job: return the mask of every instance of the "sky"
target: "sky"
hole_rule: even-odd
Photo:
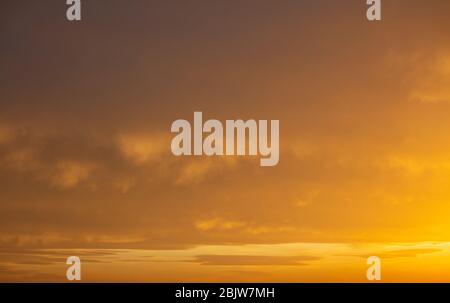
[[[365,0],[199,1],[82,0],[82,22],[67,22],[65,0],[2,0],[0,6],[0,281],[65,282],[66,258],[72,255],[81,256],[83,281],[160,282],[262,281],[267,282],[331,282],[366,281],[367,256],[380,256],[383,266],[383,282],[415,282],[450,281],[450,106],[450,2],[446,0],[382,0],[382,22],[367,22]],[[180,118],[192,121],[195,110],[203,112],[204,119],[280,120],[280,163],[274,167],[259,167],[259,157],[175,157],[170,150],[172,122]]]

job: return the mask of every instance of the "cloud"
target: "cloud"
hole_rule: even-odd
[[[448,84],[450,80],[450,53],[443,54],[439,54],[434,61],[427,66],[426,65],[422,67],[420,75],[417,80],[416,88],[412,91],[411,96],[412,99],[427,104],[450,103],[450,88]]]
[[[180,185],[198,184],[204,180],[213,167],[212,162],[204,159],[201,161],[197,160],[187,164],[182,167],[180,172],[175,181],[175,184]]]
[[[196,257],[192,262],[197,262],[203,265],[230,266],[292,266],[307,265],[309,261],[315,261],[320,259],[319,257],[307,256],[266,256],[244,255],[201,255]]]
[[[233,221],[229,221],[219,218],[213,218],[213,219],[198,221],[195,223],[195,227],[200,230],[203,231],[207,231],[216,229],[221,230],[230,230],[242,227],[246,225],[245,222]]]
[[[8,143],[11,137],[11,131],[7,127],[0,124],[0,145]]]
[[[371,256],[376,256],[382,259],[410,258],[415,258],[421,255],[424,255],[438,253],[443,253],[448,251],[448,242],[442,242],[434,243],[425,242],[421,243],[405,243],[394,245],[386,243],[386,244],[381,243],[375,244],[364,244],[354,245],[349,252],[354,251],[362,251],[359,253],[355,254],[349,253],[351,254],[345,256],[368,258],[366,257]]]
[[[23,130],[10,133],[10,139],[0,147],[0,162],[4,168],[35,179],[47,181],[52,186],[64,189],[73,188],[83,181],[90,177],[95,169],[95,165],[92,159],[83,159],[83,156],[74,157],[74,151],[64,145],[67,144],[65,136],[57,136],[58,140],[55,140],[55,135],[38,133],[28,130]],[[55,146],[55,141],[58,141]]]
[[[441,250],[443,249],[435,248],[417,248],[415,249],[408,249],[392,250],[379,253],[379,254],[376,255],[381,258],[403,258],[407,257],[409,258],[413,257],[417,257],[418,255],[435,253],[443,251]]]
[[[55,166],[52,172],[48,177],[53,185],[66,189],[68,189],[78,185],[81,182],[87,179],[95,168],[94,164],[76,162],[74,161],[59,161]]]
[[[68,240],[68,237],[54,232],[49,233],[33,234],[28,233],[14,234],[16,235],[8,234],[4,234],[0,235],[0,246],[2,250],[6,248],[10,249],[12,248],[23,247],[27,248],[40,245],[49,246],[54,243],[60,243],[64,241]]]
[[[145,134],[123,134],[118,136],[118,143],[120,150],[126,158],[138,165],[142,165],[147,163],[153,161],[160,159],[164,153],[168,154],[169,150],[169,136],[164,134],[153,135]]]
[[[181,186],[185,186],[196,185],[201,183],[208,179],[218,178],[217,177],[223,174],[227,174],[231,172],[237,168],[237,160],[229,157],[224,157],[212,159],[213,158],[202,157],[190,159],[188,161],[184,161],[180,168],[178,173],[175,177],[175,185]]]

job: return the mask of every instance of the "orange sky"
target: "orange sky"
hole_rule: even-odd
[[[371,23],[365,19],[365,1],[290,0],[276,1],[126,1],[84,1],[82,22],[65,22],[65,1],[4,1],[0,3],[0,281],[65,281],[65,257],[78,254],[82,259],[84,281],[365,281],[366,256],[377,255],[383,260],[383,281],[450,281],[450,185],[450,31],[450,2],[446,0],[383,0],[383,21]],[[280,164],[267,168],[259,167],[259,157],[174,157],[170,151],[170,124],[177,119],[192,120],[194,111],[202,111],[205,119],[280,119]]]

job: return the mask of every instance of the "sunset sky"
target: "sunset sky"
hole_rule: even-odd
[[[367,256],[381,257],[383,282],[450,282],[450,0],[383,0],[381,22],[367,22],[365,0],[270,0],[208,1],[82,0],[82,22],[67,22],[65,0],[1,0],[0,5],[0,281],[66,282],[66,257],[74,255],[82,259],[82,281],[159,282],[238,282],[242,281],[275,282],[366,282]],[[280,123],[280,163],[275,167],[260,167],[258,157],[175,157],[170,150],[172,122],[180,118],[192,121],[194,111],[202,111],[205,119],[278,119]]]

